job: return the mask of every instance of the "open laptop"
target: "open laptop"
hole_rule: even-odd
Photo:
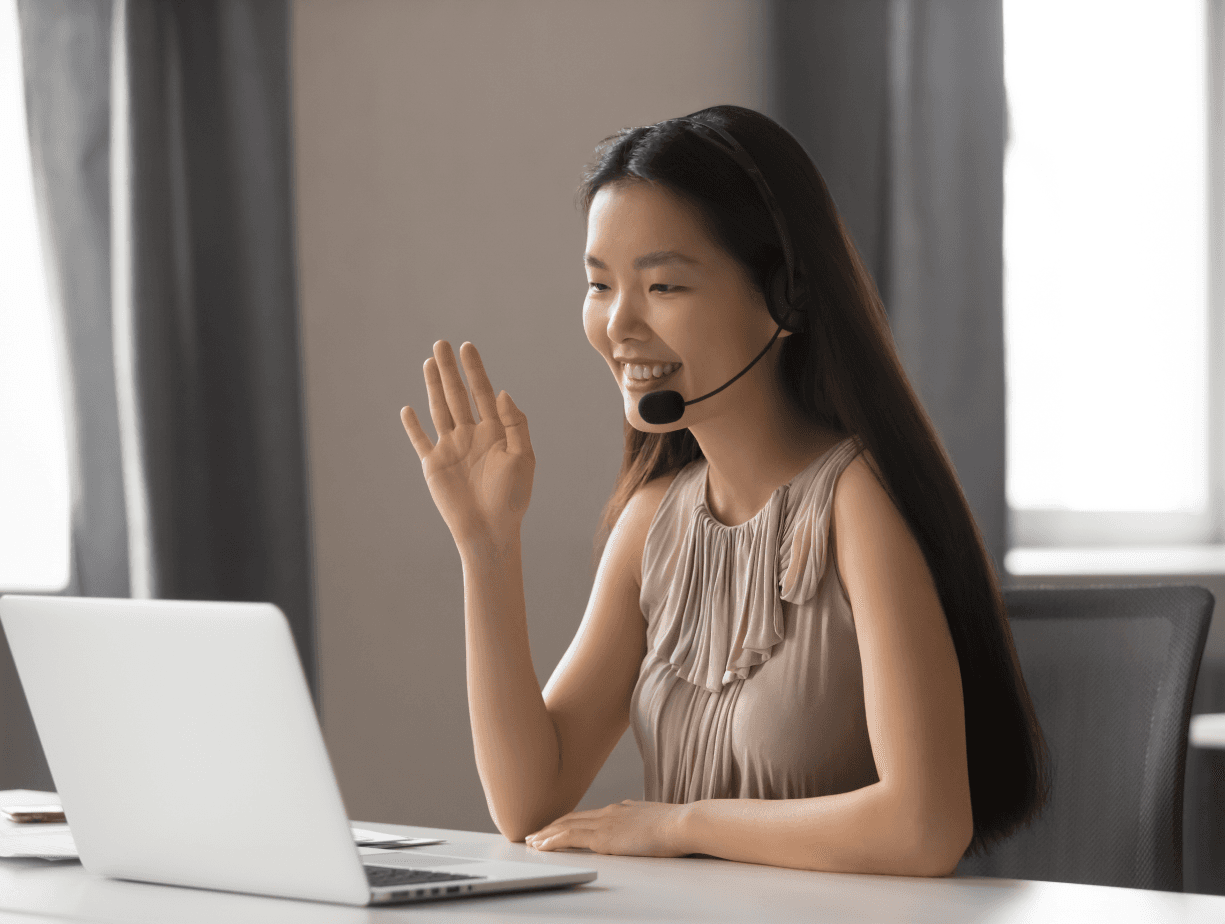
[[[595,880],[596,870],[541,863],[480,860],[412,849],[401,853],[356,847],[287,622],[272,604],[197,602],[6,595],[0,598],[0,617],[82,864],[91,872],[114,878],[359,905],[462,897],[493,892],[563,887]]]

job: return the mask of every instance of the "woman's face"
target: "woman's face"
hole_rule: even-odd
[[[746,367],[768,342],[777,328],[763,299],[737,261],[708,237],[693,207],[662,187],[639,180],[606,185],[597,192],[589,212],[585,262],[589,285],[584,306],[584,329],[591,344],[604,357],[623,394],[626,417],[636,429],[653,433],[681,429],[734,408],[740,386],[747,386],[750,376],[770,370],[769,356],[730,388],[685,410],[682,420],[668,424],[648,424],[638,415],[638,400],[651,390],[675,390],[687,401],[718,388]]]

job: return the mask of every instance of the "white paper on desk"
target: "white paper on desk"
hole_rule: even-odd
[[[44,826],[56,830],[24,831],[15,834],[11,830],[4,830],[0,835],[0,857],[23,857],[53,860],[76,859],[78,856],[74,841],[66,825],[59,824]]]

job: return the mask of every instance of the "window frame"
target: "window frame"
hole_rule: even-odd
[[[1207,92],[1207,236],[1208,432],[1207,437],[1208,501],[1205,513],[1167,512],[1082,511],[1064,509],[1008,507],[1010,548],[1141,547],[1220,544],[1225,541],[1225,0],[1204,0]],[[1159,438],[1156,421],[1151,432],[1142,438]]]

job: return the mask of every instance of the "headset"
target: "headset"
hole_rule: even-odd
[[[686,406],[702,401],[722,391],[742,376],[765,355],[783,330],[796,333],[806,330],[809,322],[809,308],[806,294],[799,291],[794,253],[783,215],[764,177],[748,153],[730,133],[715,125],[686,118],[677,118],[658,124],[679,123],[729,155],[753,181],[770,214],[782,246],[784,260],[770,274],[765,293],[768,310],[779,327],[765,348],[737,375],[720,387],[696,399],[685,401],[679,392],[668,390],[650,392],[640,399],[638,407],[642,420],[652,424],[669,424],[681,419]]]

